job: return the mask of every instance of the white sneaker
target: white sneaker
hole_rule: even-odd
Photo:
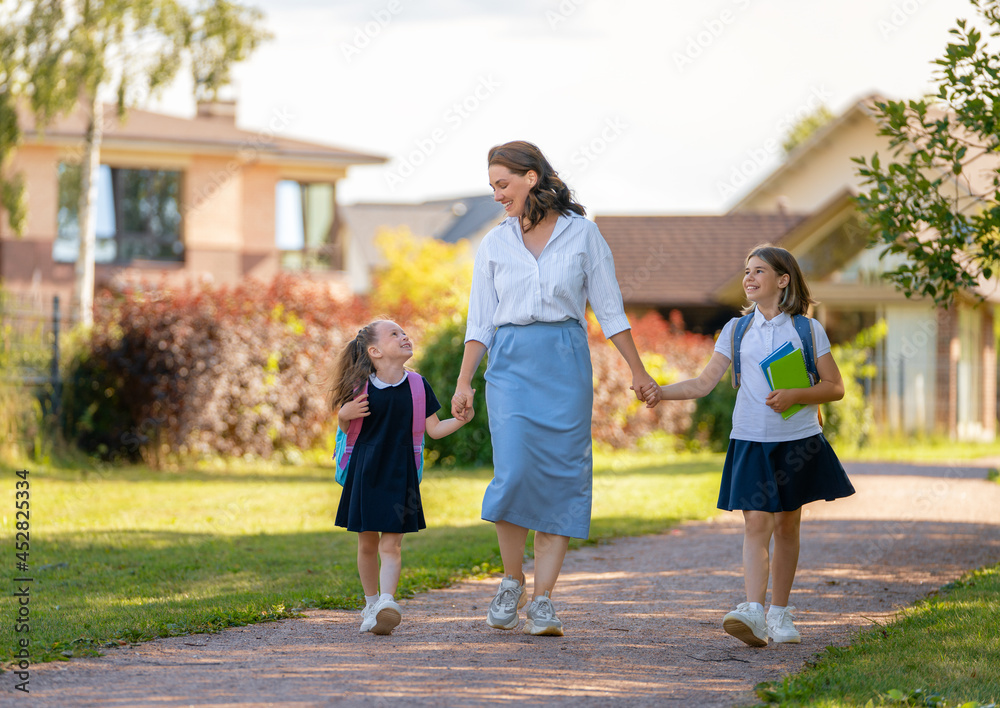
[[[524,606],[528,599],[525,589],[524,583],[516,580],[509,574],[501,582],[498,590],[488,609],[487,616],[487,624],[491,627],[501,629],[513,629],[519,624],[518,609]]]
[[[362,617],[362,622],[360,626],[359,633],[365,633],[370,631],[376,624],[376,617],[374,611],[375,603],[367,604],[361,613]]]
[[[389,635],[395,627],[399,625],[401,621],[401,608],[393,599],[391,595],[385,594],[380,599],[374,606],[372,610],[372,614],[375,618],[374,626],[370,629],[371,633],[378,635]]]
[[[724,631],[751,646],[763,647],[768,645],[768,631],[763,610],[751,609],[748,602],[738,604],[736,609],[724,615],[723,626]]]
[[[775,643],[801,643],[801,635],[794,625],[792,619],[792,614],[796,608],[790,606],[783,609],[779,609],[771,608],[767,614],[766,622],[768,634]]]
[[[556,615],[553,604],[549,596],[549,591],[545,591],[544,595],[533,600],[526,613],[527,617],[523,633],[538,636],[563,636],[563,624]]]

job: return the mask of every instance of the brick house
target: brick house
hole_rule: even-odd
[[[667,312],[677,308],[691,328],[712,335],[745,304],[741,285],[744,257],[754,244],[769,241],[790,249],[802,267],[818,304],[815,314],[836,342],[850,341],[859,331],[883,319],[889,332],[873,355],[879,372],[870,389],[878,423],[886,432],[914,434],[938,434],[960,440],[993,440],[997,432],[997,360],[994,329],[1000,297],[996,282],[982,282],[978,293],[963,295],[951,309],[939,309],[929,299],[908,299],[880,276],[895,263],[878,258],[879,249],[867,249],[869,231],[853,200],[861,187],[851,157],[886,152],[887,140],[880,136],[867,97],[814,134],[722,216],[685,216],[599,217],[595,219],[615,255],[617,273],[627,304]]]
[[[307,271],[347,291],[346,267],[351,255],[342,235],[342,219],[336,196],[337,184],[352,166],[385,163],[384,157],[284,137],[291,118],[276,111],[266,128],[256,132],[237,128],[235,102],[200,103],[195,118],[180,118],[137,109],[130,111],[124,124],[118,121],[113,107],[107,107],[98,181],[96,283],[125,278],[171,283],[205,279],[224,285],[249,277],[270,278],[281,270]],[[40,133],[27,111],[18,116],[25,140],[14,156],[10,170],[24,174],[28,195],[28,223],[23,237],[12,236],[5,215],[0,214],[0,275],[4,289],[48,299],[57,294],[68,304],[72,294],[78,239],[76,218],[85,118],[82,110],[56,121]]]

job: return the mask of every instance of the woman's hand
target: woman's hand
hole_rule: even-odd
[[[630,389],[634,391],[638,400],[645,402],[648,408],[652,408],[656,406],[660,399],[659,395],[660,391],[659,386],[643,367],[639,372],[634,373],[632,383]]]
[[[456,387],[456,391],[452,398],[452,415],[457,419],[464,423],[470,421],[474,415],[474,400],[475,390],[471,388],[468,384],[459,383]]]

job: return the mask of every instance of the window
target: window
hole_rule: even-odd
[[[97,202],[95,206],[96,234],[95,262],[125,264],[136,260],[183,261],[184,253],[181,231],[180,197],[181,173],[174,171],[116,168],[101,164],[98,174]],[[58,233],[52,253],[56,262],[75,262],[79,252],[79,230],[78,216],[81,187],[80,165],[61,163],[59,167],[59,192]]]
[[[283,268],[294,270],[328,269],[343,270],[343,248],[340,240],[336,209],[335,189],[333,183],[303,183],[285,180],[278,183],[276,190],[276,244],[281,254],[281,263]]]

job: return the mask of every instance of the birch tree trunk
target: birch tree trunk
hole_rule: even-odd
[[[81,191],[78,212],[79,240],[79,251],[76,262],[75,271],[74,296],[76,321],[88,328],[93,324],[93,308],[95,281],[96,221],[97,190],[102,136],[103,138],[103,107],[96,94],[89,98],[90,113],[81,166]]]

